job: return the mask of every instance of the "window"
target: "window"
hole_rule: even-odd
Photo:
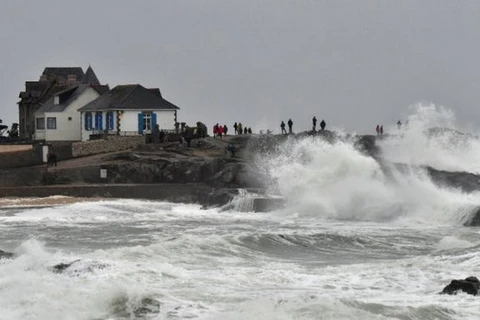
[[[151,113],[143,113],[143,129],[144,131],[148,130],[152,130],[151,119]]]
[[[92,130],[92,113],[90,112],[86,112],[84,116],[84,128],[87,132],[88,131]]]
[[[56,117],[47,117],[47,129],[57,129]]]
[[[36,129],[43,130],[45,129],[45,118],[43,117],[39,118],[36,118]]]

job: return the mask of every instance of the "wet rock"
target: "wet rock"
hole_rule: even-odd
[[[76,260],[69,263],[60,263],[52,267],[52,271],[55,273],[60,273],[64,272],[64,271],[75,263],[81,260]]]
[[[463,280],[452,280],[450,284],[445,287],[441,293],[441,294],[445,294],[454,295],[458,293],[460,291],[473,295],[477,295],[478,292],[480,288],[480,282],[477,277],[471,276],[469,277],[468,277]]]
[[[472,173],[464,172],[452,172],[440,170],[435,169],[431,167],[426,167],[427,172],[435,183],[439,185],[457,188],[464,192],[469,192],[476,191],[480,190],[480,176]]]
[[[13,253],[7,252],[0,250],[0,259],[9,259],[13,258]]]

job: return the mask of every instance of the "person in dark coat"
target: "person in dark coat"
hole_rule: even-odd
[[[313,130],[315,133],[316,130],[317,120],[315,116],[314,116],[312,120],[313,126]]]
[[[252,130],[250,126],[248,129],[248,134],[252,134]]]
[[[234,124],[234,126],[233,124],[235,134],[237,134],[238,130],[237,132],[238,126],[236,121]]]
[[[376,134],[379,135],[380,135],[380,125],[377,124],[376,129]]]
[[[383,126],[382,124],[380,127],[380,135],[383,135],[384,131]]]
[[[321,124],[320,122],[320,126],[322,131],[325,130],[326,124],[326,123],[322,118]]]
[[[293,123],[293,122],[290,118],[288,122],[288,124],[287,122],[289,129],[289,133],[292,133]]]
[[[244,134],[247,134],[248,133],[248,129],[246,126],[244,129]]]
[[[284,121],[282,121],[280,127],[281,125],[281,131],[282,135],[283,133],[287,134],[285,127],[285,125]]]
[[[227,125],[224,125],[223,128],[223,132],[225,136],[227,135],[228,129]]]

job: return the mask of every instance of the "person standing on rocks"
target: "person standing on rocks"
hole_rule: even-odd
[[[324,131],[326,126],[326,122],[322,119],[322,120],[320,124],[321,130]]]
[[[285,125],[284,121],[282,121],[280,127],[281,125],[281,133],[283,134],[287,134],[285,127]]]
[[[380,135],[380,125],[377,124],[376,128],[376,132],[377,136]]]
[[[292,133],[293,123],[293,122],[290,118],[288,122],[288,124],[287,122],[289,129],[289,133]]]
[[[312,120],[313,126],[313,131],[316,132],[316,128],[317,122],[316,116],[314,116]]]
[[[235,122],[233,126],[235,135],[238,133],[237,128],[238,130],[237,122]]]
[[[227,135],[228,129],[227,125],[226,124],[223,126],[223,130],[225,137]]]
[[[382,124],[380,127],[380,135],[383,136],[384,131],[383,126]]]
[[[239,122],[237,128],[238,132],[237,132],[240,136],[242,133],[242,124],[243,123]]]

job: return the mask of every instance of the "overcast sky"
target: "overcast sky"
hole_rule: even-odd
[[[45,66],[67,67],[92,65],[100,81],[112,87],[119,84],[139,83],[147,87],[160,87],[164,98],[180,107],[179,120],[191,123],[200,120],[211,126],[214,122],[225,123],[231,127],[236,120],[256,130],[269,128],[279,132],[279,122],[291,117],[297,130],[310,128],[312,115],[325,119],[328,125],[363,133],[372,131],[376,123],[395,123],[411,104],[421,101],[430,101],[453,109],[460,122],[480,123],[480,1],[427,0],[397,1],[342,1],[222,0],[200,1],[191,0],[153,1],[44,1],[0,0],[0,117],[8,124],[18,121],[18,95],[27,80],[38,80]]]

